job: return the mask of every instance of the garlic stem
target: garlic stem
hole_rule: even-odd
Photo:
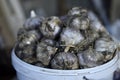
[[[34,10],[31,10],[30,14],[31,18],[36,17],[36,14]]]
[[[64,51],[64,52],[68,52],[70,48],[70,46],[67,46]]]

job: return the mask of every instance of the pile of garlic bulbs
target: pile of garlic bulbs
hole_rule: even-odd
[[[47,18],[36,16],[34,12],[31,13],[32,17],[30,18],[24,23],[23,28],[21,28],[18,32],[17,40],[15,50],[16,55],[22,60],[30,64],[42,67],[53,69],[69,70],[78,69],[90,68],[98,66],[103,64],[109,61],[113,58],[115,54],[117,49],[117,45],[103,26],[99,21],[99,20],[94,19],[94,17],[85,9],[77,7],[74,7],[69,11],[67,15],[61,17],[53,16]]]

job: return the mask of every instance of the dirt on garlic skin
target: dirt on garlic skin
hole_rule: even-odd
[[[79,67],[78,59],[76,55],[72,53],[64,52],[60,52],[62,53],[57,53],[53,59],[52,58],[51,64],[51,68],[54,69],[58,69],[67,70],[78,69]]]
[[[41,41],[41,42],[37,44],[36,54],[37,60],[41,62],[41,63],[45,65],[49,65],[49,63],[53,55],[54,56],[55,55],[57,48],[50,45],[52,44],[48,42],[53,42],[51,41],[46,42],[48,41]]]
[[[40,26],[40,30],[44,37],[48,38],[53,39],[59,34],[62,28],[62,22],[58,17],[54,16],[47,18],[43,21],[41,28]]]
[[[97,52],[91,48],[88,49],[88,50],[80,52],[77,54],[79,61],[80,66],[82,66],[84,68],[90,68],[98,66],[104,63],[103,58],[104,60],[104,55],[102,53],[98,52]]]

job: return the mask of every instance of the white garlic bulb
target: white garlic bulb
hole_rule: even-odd
[[[65,42],[65,45],[75,45],[82,41],[83,39],[84,41],[84,36],[81,34],[79,30],[71,28],[67,28],[63,30],[61,34],[61,41]]]
[[[78,69],[79,67],[78,60],[77,56],[73,53],[64,52],[60,52],[59,54],[58,52],[52,60],[51,63],[51,68],[56,69],[64,69],[62,70],[66,69],[64,70],[69,69],[67,70]]]
[[[49,18],[48,17],[45,21],[44,19],[42,26],[41,25],[40,30],[44,36],[45,37],[53,39],[58,35],[60,31],[62,26],[61,25],[61,21],[58,17],[54,16],[53,16]]]
[[[89,68],[97,66],[102,64],[105,62],[103,61],[104,57],[103,54],[99,52],[97,52],[91,48],[83,52],[79,52],[77,55],[79,60],[80,67],[81,66],[84,68]]]

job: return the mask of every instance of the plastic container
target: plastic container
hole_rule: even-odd
[[[14,50],[12,52],[12,63],[17,73],[17,76],[18,80],[88,80],[88,79],[90,80],[113,80],[113,72],[117,69],[118,65],[118,54],[110,61],[100,66],[99,66],[92,68],[85,69],[75,70],[61,70],[49,69],[43,68],[28,64],[21,60],[15,55]],[[83,79],[86,78],[87,78],[87,79]]]
[[[118,67],[120,70],[120,53],[119,51],[118,56],[119,56],[118,61]]]

